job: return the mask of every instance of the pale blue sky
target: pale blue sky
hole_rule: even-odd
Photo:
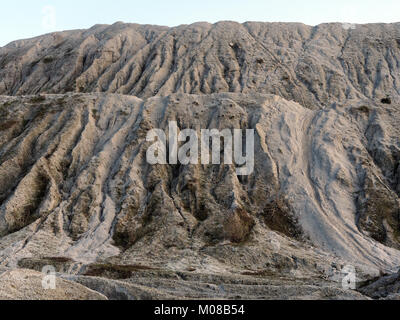
[[[268,0],[143,0],[78,0],[14,0],[2,2],[0,16],[0,47],[14,40],[27,38],[50,32],[72,29],[87,28],[99,23],[111,24],[117,21],[173,26],[201,21],[216,22],[222,20],[232,20],[240,22],[251,21],[264,21],[301,22],[311,25],[315,25],[324,22],[350,22],[354,23],[383,22],[400,22],[400,0],[280,0],[276,1]]]

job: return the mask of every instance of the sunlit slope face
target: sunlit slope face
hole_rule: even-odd
[[[1,98],[0,143],[0,226],[1,262],[12,264],[26,257],[64,257],[85,263],[113,257],[114,261],[147,261],[148,265],[170,262],[176,268],[189,265],[220,270],[243,270],[250,262],[255,269],[283,266],[295,266],[311,271],[322,262],[330,265],[334,255],[342,259],[374,268],[391,269],[400,263],[398,231],[399,225],[399,106],[380,104],[367,106],[358,102],[342,107],[337,106],[315,111],[273,95],[224,93],[209,95],[174,95],[143,100],[136,97],[108,94],[75,94]],[[167,130],[170,121],[177,122],[180,131],[186,128],[222,129],[237,128],[254,130],[254,172],[247,176],[238,176],[236,163],[215,165],[149,164],[145,154],[151,144],[145,138],[151,129]],[[310,244],[326,252],[310,249]],[[202,261],[209,258],[207,266]]]
[[[387,98],[398,99],[399,88],[400,24],[349,25],[345,24],[325,24],[313,27],[301,24],[279,23],[247,23],[222,22],[215,24],[199,23],[172,28],[118,23],[112,26],[98,25],[88,30],[54,33],[30,40],[17,41],[0,50],[0,93],[8,95],[75,92],[98,92],[119,93],[145,98],[176,93],[207,94],[223,92],[262,93],[276,94],[288,100],[293,100],[308,108],[318,109],[336,102],[342,103],[349,99],[370,99],[377,101]]]

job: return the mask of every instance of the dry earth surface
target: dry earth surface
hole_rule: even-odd
[[[111,26],[99,25],[87,30],[67,31],[14,42],[0,49],[0,212],[0,299],[206,299],[395,299],[399,298],[400,234],[400,24],[351,25],[327,24],[311,27],[301,24],[220,22],[216,24],[199,23],[173,28],[117,23]],[[150,165],[146,160],[146,152],[151,143],[146,141],[146,133],[153,128],[167,129],[169,121],[176,121],[180,129],[255,129],[255,171],[250,176],[237,176],[236,165]],[[57,271],[57,290],[41,290],[41,269],[52,264]],[[348,265],[356,267],[358,291],[342,289],[343,268]]]

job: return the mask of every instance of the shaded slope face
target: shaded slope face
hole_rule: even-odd
[[[173,93],[206,94],[222,92],[252,92],[276,94],[288,100],[293,100],[308,108],[315,109],[336,102],[344,102],[349,99],[368,98],[377,101],[390,97],[398,100],[400,89],[400,24],[357,25],[350,28],[342,24],[325,24],[314,27],[298,24],[268,23],[247,23],[221,22],[213,25],[201,23],[173,28],[118,23],[111,26],[96,26],[88,30],[56,33],[29,40],[16,41],[0,49],[0,94],[8,95],[75,92],[98,92],[119,93],[145,98],[157,95],[162,96]]]
[[[227,93],[210,95],[174,95],[147,99],[111,94],[78,94],[20,97],[3,97],[0,103],[2,115],[0,122],[0,197],[0,257],[3,264],[13,265],[25,257],[67,257],[84,264],[110,259],[115,263],[146,263],[151,266],[168,264],[174,268],[194,266],[200,269],[222,271],[227,269],[256,270],[265,268],[312,269],[339,258],[373,268],[392,269],[400,263],[398,231],[399,219],[398,140],[399,107],[386,105],[335,107],[314,111],[272,95]],[[180,128],[206,128],[213,129],[238,128],[255,130],[255,172],[249,176],[237,176],[235,165],[149,165],[146,159],[146,152],[151,143],[146,141],[147,132],[154,128],[167,129],[169,121],[176,121]],[[322,248],[329,256],[309,247],[310,244]],[[371,127],[379,127],[380,131],[371,134]]]

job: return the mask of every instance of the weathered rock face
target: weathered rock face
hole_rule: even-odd
[[[125,282],[140,272],[170,278],[185,272],[184,279],[205,274],[221,275],[228,284],[237,273],[264,286],[258,297],[263,298],[270,282],[262,284],[260,278],[286,276],[291,279],[323,277],[339,280],[344,264],[355,265],[360,274],[378,275],[380,270],[393,271],[400,265],[400,161],[399,52],[400,25],[366,25],[347,30],[340,24],[323,25],[313,28],[299,24],[224,23],[202,24],[172,28],[118,24],[111,26],[96,26],[89,30],[65,32],[16,42],[0,49],[0,92],[8,96],[0,96],[0,267],[36,269],[52,264],[62,273],[77,275],[70,278],[115,299],[116,292],[129,292],[125,297],[204,297],[193,292],[171,292],[165,279],[158,282],[164,291],[145,289],[150,280],[140,278],[144,285],[140,287]],[[248,176],[237,175],[237,165],[150,165],[145,156],[151,143],[145,140],[150,129],[168,130],[169,121],[175,121],[180,129],[255,129],[254,172]],[[300,290],[312,290],[307,281],[299,284],[303,289],[286,288],[280,296],[321,298],[336,294],[341,297],[361,298],[357,293],[347,295],[338,289],[315,290],[309,296]],[[123,278],[124,283],[86,277]],[[245,297],[251,296],[240,287],[231,287]],[[228,298],[230,293],[218,292],[213,296]]]
[[[369,281],[360,287],[358,291],[365,295],[374,299],[399,300],[400,298],[399,289],[400,291],[400,273],[395,273],[388,275],[383,275],[380,277]]]
[[[187,95],[174,95],[163,98],[157,97],[145,100],[127,96],[98,94],[78,94],[20,98],[4,97],[1,139],[1,159],[2,199],[0,229],[5,246],[2,255],[5,263],[15,263],[19,258],[37,254],[39,249],[42,256],[67,256],[82,262],[93,262],[98,259],[118,256],[124,261],[140,260],[150,252],[158,259],[165,256],[167,250],[196,252],[223,243],[239,244],[248,241],[257,241],[256,232],[266,234],[272,229],[299,240],[304,238],[296,216],[279,185],[278,169],[265,142],[269,124],[282,114],[280,108],[294,108],[294,112],[306,110],[298,105],[274,96],[226,94],[205,96]],[[234,165],[150,165],[146,159],[146,152],[151,143],[146,141],[147,132],[154,128],[167,129],[170,121],[176,121],[183,128],[223,129],[228,128],[253,128],[258,130],[255,173],[248,177],[238,177]],[[13,239],[21,234],[21,246],[12,241],[11,249],[7,239]],[[44,248],[43,239],[48,239]],[[265,119],[271,113],[272,119]]]
[[[399,108],[385,105],[335,107],[314,111],[276,96],[256,94],[247,95],[226,93],[210,95],[175,95],[147,99],[111,94],[76,94],[2,98],[0,131],[1,189],[0,226],[3,263],[16,263],[21,257],[38,256],[66,256],[83,263],[109,258],[123,262],[164,260],[166,252],[207,252],[223,243],[238,244],[251,243],[260,248],[271,230],[295,240],[310,243],[346,260],[386,269],[396,267],[400,262],[399,247],[398,233],[399,211],[396,158],[399,147],[398,134]],[[156,128],[167,130],[170,121],[176,121],[180,128],[209,129],[246,128],[255,130],[255,170],[250,176],[238,176],[234,165],[149,165],[145,154],[152,143],[146,141],[147,131]],[[381,128],[378,134],[370,135],[373,126]]]
[[[71,91],[120,93],[146,98],[156,95],[163,96],[173,93],[208,94],[222,92],[265,93],[276,94],[290,100],[294,100],[307,107],[314,109],[336,102],[344,102],[350,99],[370,98],[380,100],[390,96],[398,101],[400,89],[400,24],[385,24],[357,25],[351,28],[341,24],[324,24],[314,27],[301,24],[279,23],[247,23],[222,22],[215,24],[199,23],[171,28],[118,23],[111,26],[99,25],[88,30],[70,31],[46,35],[38,38],[13,42],[0,50],[0,94],[13,95],[17,94],[62,93]]]

